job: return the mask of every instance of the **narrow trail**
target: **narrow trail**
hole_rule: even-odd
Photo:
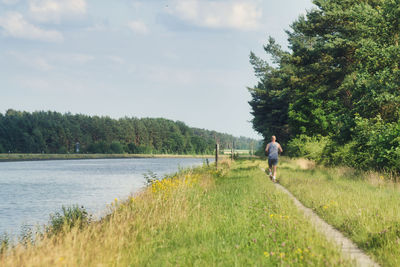
[[[318,231],[326,236],[328,240],[335,242],[341,249],[343,255],[350,258],[356,262],[357,266],[368,267],[372,266],[379,267],[379,265],[374,261],[353,243],[350,239],[346,237],[332,226],[323,220],[315,213],[311,209],[304,206],[293,194],[280,184],[275,183],[275,187],[289,196],[293,201],[300,211],[302,211],[307,218],[308,218]],[[265,169],[261,168],[262,169],[265,173]]]

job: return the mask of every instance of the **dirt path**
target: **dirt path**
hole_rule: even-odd
[[[326,236],[328,240],[335,242],[341,249],[343,254],[356,262],[357,266],[380,266],[375,262],[367,255],[354,244],[351,240],[346,237],[332,226],[327,223],[323,220],[309,208],[306,207],[284,187],[281,185],[276,183],[275,185],[277,189],[287,194],[294,202],[294,203],[304,214],[311,222],[315,226],[317,230]],[[264,172],[266,170],[262,169]]]

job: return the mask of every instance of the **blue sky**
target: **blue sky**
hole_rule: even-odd
[[[270,35],[286,47],[286,36],[284,32],[297,17],[312,7],[311,0],[108,0],[0,0],[0,112],[4,113],[9,108],[28,111],[47,110],[95,115],[106,115],[114,118],[125,117],[161,117],[182,121],[190,126],[209,129],[241,136],[260,138],[252,129],[249,102],[250,96],[246,88],[257,83],[247,59],[251,50],[263,56],[262,46]]]

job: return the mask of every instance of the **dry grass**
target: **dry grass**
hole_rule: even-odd
[[[303,170],[307,170],[315,168],[316,164],[314,161],[302,158],[299,158],[294,160],[295,164],[301,169]]]
[[[275,187],[257,166],[263,163],[258,161],[221,161],[219,170],[204,167],[190,171],[184,171],[174,176],[155,182],[142,192],[124,202],[116,201],[112,205],[110,214],[99,222],[95,222],[81,230],[75,228],[52,237],[48,236],[35,245],[26,247],[21,245],[0,256],[0,266],[351,266],[350,262],[343,258],[337,248],[318,233],[287,196],[277,191]]]
[[[53,237],[45,236],[35,245],[24,246],[20,244],[5,255],[0,256],[0,266],[126,266],[130,264],[137,265],[143,264],[138,256],[143,252],[142,247],[152,247],[147,245],[152,242],[151,232],[178,224],[183,221],[187,220],[191,213],[197,212],[187,206],[188,198],[197,196],[187,191],[205,191],[214,185],[210,175],[195,173],[189,171],[164,180],[174,182],[163,182],[162,188],[154,185],[126,201],[122,202],[117,201],[112,204],[112,213],[99,222],[92,223],[82,231],[76,228]],[[143,245],[131,243],[135,241],[140,241]]]
[[[385,266],[400,266],[400,238],[399,234],[400,216],[400,200],[399,191],[400,185],[389,178],[386,174],[374,172],[365,172],[345,167],[338,168],[319,166],[311,170],[296,169],[293,163],[283,160],[280,170],[280,182],[290,191],[305,205],[311,208],[330,224],[344,233],[379,263]]]

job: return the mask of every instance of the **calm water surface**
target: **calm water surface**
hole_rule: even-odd
[[[195,159],[191,158],[179,159],[112,159],[78,160],[37,161],[23,162],[0,162],[0,234],[6,232],[14,237],[20,234],[22,226],[33,226],[46,224],[49,219],[49,214],[59,211],[63,205],[68,206],[76,204],[82,205],[97,218],[105,213],[109,204],[116,198],[121,199],[127,198],[130,194],[137,191],[144,186],[145,182],[143,174],[149,171],[156,173],[159,177],[167,174],[176,172],[180,167],[185,168],[203,164],[203,159]]]

